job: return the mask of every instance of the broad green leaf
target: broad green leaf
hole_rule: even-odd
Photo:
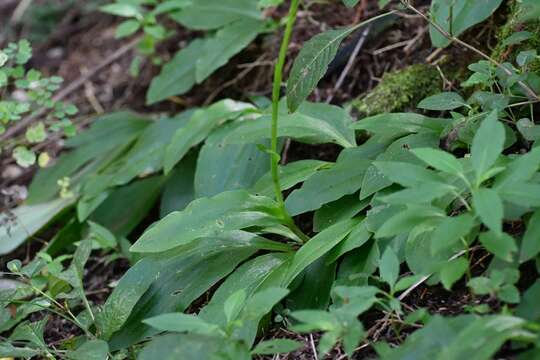
[[[510,235],[501,232],[499,233],[492,231],[488,231],[480,234],[479,239],[480,243],[490,252],[502,260],[510,263],[513,259],[513,255],[518,249],[515,241]]]
[[[88,130],[66,141],[67,147],[76,149],[60,157],[53,166],[39,170],[30,185],[28,203],[34,204],[52,200],[60,190],[58,184],[59,180],[66,177],[70,178],[70,185],[72,189],[79,183],[81,179],[94,169],[104,166],[115,158],[110,158],[111,154],[121,154],[141,133],[150,123],[146,119],[127,112],[120,112],[103,116],[97,119]]]
[[[260,256],[247,262],[234,271],[223,283],[214,294],[211,300],[200,312],[199,316],[206,321],[225,327],[227,322],[224,312],[224,304],[230,296],[239,290],[244,290],[248,298],[258,292],[271,287],[280,286],[292,259],[292,255],[288,253],[271,253]]]
[[[524,138],[529,141],[536,141],[540,139],[540,126],[536,125],[535,123],[528,119],[524,118],[517,121],[516,126],[519,131]]]
[[[497,120],[497,111],[493,111],[483,120],[473,140],[471,148],[471,159],[477,175],[477,179],[479,179],[488,171],[498,158],[504,148],[505,132],[503,125]]]
[[[221,331],[217,325],[209,323],[205,321],[196,315],[179,313],[170,313],[166,314],[162,314],[145,320],[142,322],[160,331],[179,332],[188,332],[201,335],[220,335]]]
[[[333,163],[317,160],[299,160],[279,167],[280,181],[282,190],[287,190],[299,183],[308,179],[320,170],[331,167]],[[272,196],[274,190],[272,178],[270,173],[267,173],[259,179],[251,189],[251,192],[258,195],[268,196]]]
[[[528,21],[538,19],[540,16],[540,4],[535,0],[522,0],[519,4],[519,8],[518,13],[521,21]]]
[[[506,170],[497,177],[495,183],[495,188],[498,188],[506,186],[512,186],[513,184],[530,180],[538,170],[540,166],[540,147],[535,147],[529,152],[523,155],[520,155],[515,158],[507,165]]]
[[[380,200],[389,204],[393,204],[398,205],[430,203],[434,200],[442,197],[456,190],[454,187],[446,184],[434,183],[425,183],[418,187],[404,189],[381,197]]]
[[[407,187],[421,187],[426,183],[444,183],[444,179],[435,172],[420,166],[402,162],[382,161],[377,161],[373,163],[388,179],[394,182]]]
[[[231,342],[222,338],[191,334],[179,334],[177,333],[154,337],[140,352],[136,358],[140,360],[177,360],[181,358],[183,360],[208,360],[215,359],[221,351],[226,351]],[[249,357],[236,357],[235,360],[249,360]]]
[[[230,58],[239,52],[252,42],[260,32],[264,30],[264,22],[252,19],[245,19],[233,23],[219,30],[214,37],[205,40],[204,49],[197,60],[196,67],[196,82],[201,83],[216,70],[227,63]]]
[[[164,313],[183,311],[196,299],[227,275],[259,249],[275,249],[275,243],[253,234],[241,231],[225,232],[218,237],[206,238],[166,252],[145,257],[137,263],[123,276],[103,307],[96,317],[102,338],[107,339],[114,335],[110,343],[112,349],[124,348],[156,332],[141,323],[144,319]]]
[[[41,353],[40,351],[30,347],[18,347],[14,345],[7,341],[2,341],[0,344],[0,356],[8,358],[14,358],[18,357],[25,358],[30,358],[35,357],[40,355]]]
[[[464,171],[463,167],[459,161],[451,154],[437,149],[425,148],[420,148],[416,149],[412,149],[413,154],[423,161],[428,165],[440,171],[455,175],[463,175]]]
[[[333,202],[325,204],[319,209],[315,213],[313,217],[313,229],[315,232],[319,232],[332,225],[338,222],[352,218],[369,206],[369,202],[367,200],[359,201],[357,193],[351,195],[347,195]]]
[[[108,196],[95,210],[91,212],[89,219],[105,227],[118,237],[126,236],[130,234],[135,228],[148,214],[158,199],[165,180],[165,178],[160,176],[136,181],[126,186],[120,187],[112,190]],[[129,216],[125,215],[127,199],[129,202]]]
[[[360,0],[342,0],[345,5],[350,8],[354,7],[359,1]]]
[[[393,137],[402,136],[411,133],[423,133],[427,132],[432,133],[441,134],[445,127],[450,124],[451,120],[447,119],[433,118],[414,113],[386,113],[362,119],[353,124],[352,127],[357,130],[364,130],[373,134],[388,137]]]
[[[362,222],[356,226],[346,238],[345,240],[341,242],[331,250],[328,254],[326,262],[330,263],[336,261],[343,255],[351,251],[360,247],[370,240],[372,235],[366,228],[365,224],[366,223]]]
[[[252,355],[267,355],[284,353],[288,353],[297,350],[304,345],[300,342],[288,339],[273,339],[269,340],[261,341],[251,352]]]
[[[287,198],[285,202],[287,209],[291,215],[297,215],[309,211],[318,209],[325,204],[339,199],[346,195],[355,193],[361,186],[365,172],[371,162],[367,160],[363,160],[349,159],[351,160],[338,161],[332,168],[321,170],[306,180],[301,188],[292,192]]]
[[[199,153],[194,181],[196,197],[206,197],[213,196],[222,192],[227,191],[241,189],[248,189],[270,169],[269,155],[261,150],[254,144],[225,144],[223,140],[222,128],[213,133],[206,141]],[[271,191],[264,195],[273,196],[273,187]]]
[[[536,210],[529,220],[527,224],[526,230],[521,243],[520,256],[520,262],[524,262],[534,258],[540,253],[540,210]]]
[[[288,137],[302,142],[318,144],[319,143],[334,143],[346,148],[350,148],[356,146],[354,131],[348,128],[352,120],[345,110],[336,106],[325,104],[309,103],[305,102],[294,114],[280,114],[279,119],[278,137]],[[229,133],[224,140],[229,143],[255,143],[260,140],[270,138],[271,120],[271,115],[265,115],[253,120],[247,120],[237,124],[237,128]]]
[[[518,31],[520,32],[515,32],[503,40],[502,45],[505,46],[516,45],[533,37],[532,33],[528,31]]]
[[[535,207],[540,206],[540,184],[535,183],[517,182],[507,186],[499,187],[497,191],[503,200],[520,206]]]
[[[474,218],[469,214],[466,213],[461,215],[453,217],[447,217],[439,223],[433,234],[432,238],[433,238],[431,251],[434,255],[440,252],[451,248],[471,231],[474,225]]]
[[[450,291],[452,287],[455,282],[462,278],[466,271],[469,266],[469,262],[464,258],[459,258],[449,262],[449,263],[445,265],[441,271],[440,275],[441,281],[446,290]]]
[[[495,190],[484,188],[482,188],[473,192],[472,203],[475,211],[485,225],[496,233],[500,233],[502,229],[503,212],[504,212],[502,200]]]
[[[521,302],[516,310],[516,315],[522,318],[532,321],[538,321],[540,318],[540,307],[538,307],[538,298],[540,298],[540,280],[536,280],[536,282],[525,291]]]
[[[191,112],[187,111],[179,114],[173,118],[163,118],[153,123],[144,130],[130,150],[122,156],[117,159],[104,170],[88,177],[82,187],[83,194],[88,197],[96,197],[109,188],[127,184],[137,177],[145,177],[162,169],[165,155],[165,148],[170,142],[175,132],[186,125]]]
[[[11,221],[7,214],[0,215],[0,221],[3,225],[0,228],[0,256],[9,253],[16,248],[50,222],[59,214],[73,203],[74,199],[58,199],[50,202],[34,205],[22,205],[15,209],[11,213],[13,218]]]
[[[400,263],[395,253],[391,247],[387,247],[381,258],[379,262],[379,271],[381,279],[385,282],[392,288],[393,288],[398,278],[399,274]]]
[[[387,220],[375,233],[375,237],[378,238],[390,237],[411,231],[413,228],[430,220],[437,220],[442,219],[445,215],[443,211],[437,208],[426,206],[412,206],[406,210],[400,212]]]
[[[251,195],[244,191],[231,191],[223,193],[211,198],[203,198],[195,200],[184,210],[180,212],[173,212],[147,229],[131,248],[132,252],[146,252],[155,253],[165,251],[181,245],[187,244],[199,238],[217,235],[226,231],[240,229],[255,226],[273,225],[280,222],[278,205],[269,198]]]
[[[195,195],[194,182],[196,166],[196,156],[186,156],[171,173],[166,182],[161,196],[160,207],[160,218],[162,218],[174,211],[179,211],[184,210],[187,205],[195,199]]]
[[[74,360],[107,360],[109,357],[109,349],[108,345],[105,341],[101,340],[88,340],[76,349],[67,353],[67,358]]]
[[[176,164],[183,158],[190,148],[200,143],[218,126],[228,120],[237,116],[243,111],[253,107],[249,104],[237,102],[227,99],[216,103],[205,109],[196,110],[185,126],[178,129],[174,134],[167,145],[163,161],[163,165],[165,173],[169,173]]]
[[[290,112],[295,112],[301,104],[315,88],[326,72],[329,65],[336,55],[338,49],[343,39],[349,35],[353,29],[349,28],[344,29],[330,30],[316,35],[303,45],[300,52],[295,60],[287,82],[287,104]]]
[[[454,36],[459,36],[466,30],[490,17],[501,4],[503,0],[457,0],[453,1],[443,0],[434,0],[431,5],[431,10],[432,20],[446,31],[450,33]],[[431,26],[430,31],[431,39],[434,46],[439,47],[445,47],[450,44],[450,40],[443,36],[435,27]]]
[[[416,107],[427,110],[442,111],[449,110],[453,110],[467,105],[466,101],[458,93],[450,92],[444,92],[429,97],[422,100]]]
[[[233,22],[237,20],[246,19],[262,19],[262,15],[257,6],[257,1],[251,0],[197,0],[190,6],[182,9],[171,16],[174,20],[189,28],[199,30],[205,30],[216,29]]]
[[[297,251],[283,283],[283,285],[289,284],[308,266],[316,260],[324,255],[345,238],[359,222],[359,220],[351,219],[336,224],[324,230],[311,239]]]
[[[176,95],[181,95],[189,91],[196,82],[196,65],[197,61],[205,49],[206,44],[206,40],[200,39],[195,39],[186,47],[177,52],[171,61],[164,65],[159,75],[153,78],[146,96],[146,102],[148,106]]]
[[[287,297],[285,304],[286,308],[292,311],[303,309],[327,309],[330,303],[330,294],[335,280],[337,263],[328,261],[329,252],[309,265],[297,279],[294,284],[294,289]]]

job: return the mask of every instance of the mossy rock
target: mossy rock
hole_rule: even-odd
[[[381,83],[366,95],[352,102],[353,107],[361,113],[368,116],[374,115],[386,112],[395,112],[402,111],[416,107],[417,103],[426,97],[433,95],[440,92],[443,84],[440,75],[435,67],[424,64],[415,64],[397,71],[389,72],[384,74]]]

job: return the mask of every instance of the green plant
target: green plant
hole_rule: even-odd
[[[55,76],[48,78],[42,76],[41,72],[34,69],[26,71],[24,67],[32,56],[32,50],[29,41],[22,40],[17,43],[11,43],[4,49],[0,51],[0,89],[2,89],[2,98],[0,102],[0,136],[3,136],[0,151],[6,151],[13,148],[13,157],[20,166],[29,167],[37,162],[42,167],[46,166],[49,161],[49,156],[46,151],[38,154],[27,146],[44,142],[52,132],[61,132],[67,137],[75,135],[75,128],[68,117],[77,113],[77,107],[71,104],[55,101],[53,95],[63,82],[62,78]],[[24,139],[8,139],[12,128],[26,116],[35,116],[43,111],[47,111],[47,116],[42,120],[26,128]]]
[[[484,59],[470,65],[471,75],[460,91],[442,92],[421,100],[417,105],[421,113],[383,113],[356,121],[341,107],[307,101],[345,37],[368,22],[320,34],[305,43],[290,71],[285,99],[280,92],[285,60],[299,1],[292,1],[276,70],[271,107],[228,100],[153,121],[131,113],[110,114],[97,120],[91,128],[66,142],[72,151],[60,157],[55,167],[41,170],[32,182],[27,204],[15,210],[19,216],[11,231],[0,232],[0,252],[7,253],[50,221],[64,226],[48,245],[46,254],[38,258],[46,263],[48,276],[66,286],[85,318],[80,347],[99,345],[101,359],[110,356],[150,359],[180,354],[205,359],[242,359],[259,354],[294,351],[299,344],[284,339],[270,340],[254,345],[259,331],[272,324],[268,315],[274,307],[281,309],[277,318],[297,332],[323,332],[317,348],[321,357],[340,344],[351,357],[362,340],[370,341],[388,325],[399,342],[405,330],[421,327],[394,348],[380,340],[373,346],[382,360],[412,357],[420,359],[490,359],[510,340],[516,354],[536,358],[540,350],[538,300],[540,284],[536,274],[529,274],[536,283],[521,294],[516,285],[522,278],[521,264],[539,267],[540,152],[535,143],[540,133],[535,121],[540,83],[534,63],[539,57],[532,49],[522,49],[514,63],[500,63],[455,36],[491,14],[499,2],[478,10],[476,2],[453,2],[457,6],[472,6],[472,12],[455,11],[448,2],[434,1],[432,7],[440,6],[451,15],[447,25],[438,23],[404,1],[405,6],[424,17],[447,40],[470,49]],[[486,296],[496,306],[472,309],[480,314],[445,317],[412,308],[403,300],[419,286],[441,286],[452,291],[460,282],[481,300]],[[103,304],[95,307],[84,294],[80,273],[92,246],[113,258],[125,255],[132,265]],[[283,138],[306,144],[333,144],[341,148],[337,161],[300,160],[280,166],[280,143]],[[159,202],[159,218],[132,243],[127,239]],[[25,348],[61,357],[66,354],[21,336]],[[383,317],[379,328],[365,330],[358,316],[368,312]],[[64,271],[62,254],[80,240],[71,265]],[[32,285],[33,276],[25,276],[19,262],[10,264],[11,272]],[[0,355],[14,356],[13,341],[2,341]],[[313,219],[313,228],[295,223],[297,214]],[[474,268],[477,254],[485,255],[486,269]],[[56,301],[51,285],[38,289]],[[14,305],[19,299],[8,293],[3,304]],[[66,307],[52,303],[52,309],[65,316]],[[208,21],[183,14],[182,21]],[[34,300],[45,296],[30,286]],[[195,40],[190,46],[194,58],[198,53]]]

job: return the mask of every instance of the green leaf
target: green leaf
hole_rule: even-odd
[[[434,200],[442,197],[456,190],[454,187],[449,185],[436,183],[426,183],[421,186],[413,188],[408,188],[404,190],[397,191],[389,195],[383,196],[379,199],[389,204],[394,204],[398,205],[430,203]]]
[[[157,77],[153,78],[146,96],[146,102],[148,106],[158,102],[166,99],[172,96],[184,94],[189,91],[196,82],[196,64],[201,54],[205,49],[206,41],[202,39],[195,39],[186,47],[177,52],[171,61],[164,65],[160,73]]]
[[[295,112],[301,104],[315,88],[327,71],[329,65],[336,55],[338,49],[343,39],[349,35],[353,29],[349,28],[344,29],[330,30],[316,35],[303,45],[300,52],[295,60],[287,82],[287,104],[290,112]]]
[[[142,322],[160,331],[181,332],[188,332],[201,335],[220,335],[221,331],[217,325],[206,322],[196,315],[179,313],[167,313],[146,319]]]
[[[466,213],[461,215],[453,217],[447,217],[439,223],[433,234],[432,238],[433,238],[431,251],[434,255],[454,246],[457,243],[470,232],[475,224],[474,219],[470,214]]]
[[[474,137],[471,148],[471,157],[474,168],[477,175],[477,179],[481,179],[484,174],[490,169],[498,158],[504,148],[505,134],[504,126],[497,120],[497,111],[493,111],[483,120]]]
[[[107,13],[114,15],[125,17],[142,17],[142,11],[140,7],[134,4],[124,3],[112,3],[114,4],[109,4],[101,7],[100,10]]]
[[[145,337],[157,332],[140,322],[144,319],[164,313],[183,311],[194,301],[258,250],[268,248],[272,250],[274,243],[253,234],[241,231],[226,232],[217,237],[200,239],[200,240],[164,253],[147,256],[137,263],[122,277],[100,312],[96,315],[98,326],[103,339],[108,339],[113,335],[110,345],[113,350],[129,346]]]
[[[446,264],[441,271],[440,275],[441,281],[446,290],[450,291],[452,287],[455,282],[462,278],[462,277],[468,269],[469,265],[468,261],[464,258],[460,258],[453,260]]]
[[[135,20],[126,20],[118,25],[117,29],[115,34],[116,38],[122,38],[127,37],[135,33],[140,29],[140,25],[139,21]]]
[[[400,263],[392,247],[388,246],[379,262],[379,270],[381,279],[385,282],[392,288],[393,288],[398,278],[399,274],[400,267]]]
[[[0,223],[5,224],[0,227],[0,256],[9,253],[50,222],[63,210],[72,204],[75,199],[59,199],[54,201],[35,205],[23,205],[15,209],[11,213],[14,219],[9,221],[8,215],[4,214],[0,215]]]
[[[259,20],[245,19],[233,23],[219,30],[214,37],[210,38],[205,41],[203,53],[200,54],[196,64],[196,82],[201,83],[207,78],[216,70],[227,63],[229,59],[250,44],[264,28],[264,22]]]
[[[537,1],[533,0],[522,0],[519,4],[519,8],[518,12],[520,16],[519,17],[520,21],[528,21],[538,19],[540,16],[540,5]]]
[[[375,236],[377,238],[389,237],[409,232],[415,227],[427,221],[440,219],[445,216],[444,212],[437,208],[425,206],[412,206],[406,210],[400,212],[385,221],[383,225],[376,231]]]
[[[452,110],[462,107],[467,105],[466,101],[458,93],[450,92],[444,92],[429,97],[422,100],[416,107],[427,110],[439,111]]]
[[[313,229],[315,232],[319,232],[332,225],[343,220],[351,219],[363,210],[369,206],[369,202],[366,200],[362,201],[358,201],[358,194],[353,194],[351,195],[347,195],[333,202],[325,204],[319,209],[315,213],[313,217]]]
[[[510,263],[513,259],[513,254],[518,250],[515,241],[512,237],[505,233],[498,233],[493,231],[483,232],[485,233],[480,234],[479,239],[480,243],[490,252],[502,260]]]
[[[520,133],[526,140],[531,141],[536,141],[540,139],[540,127],[530,120],[526,118],[517,121],[516,126]]]
[[[74,360],[108,360],[109,350],[108,344],[105,341],[101,340],[88,340],[76,349],[67,353],[67,358]]]
[[[47,134],[45,130],[45,126],[42,122],[38,122],[38,123],[29,127],[26,131],[25,136],[27,140],[31,143],[38,143],[43,141],[47,138]]]
[[[385,113],[368,117],[354,123],[351,128],[358,130],[364,130],[373,134],[388,137],[397,137],[412,133],[432,133],[441,134],[446,126],[450,124],[451,120],[438,118],[432,118],[414,113]]]
[[[239,289],[228,297],[223,304],[224,312],[226,319],[227,323],[231,323],[232,321],[236,319],[239,313],[245,304],[246,298],[246,291],[243,289]]]
[[[178,360],[180,354],[182,360],[187,360],[216,359],[216,357],[223,353],[236,343],[222,338],[205,336],[193,334],[179,334],[177,333],[154,337],[138,354],[137,359],[142,360],[153,360],[157,359],[164,360]],[[231,359],[246,360],[250,358],[236,356]]]
[[[535,207],[540,206],[540,184],[534,183],[517,182],[510,185],[499,187],[497,190],[502,199],[506,201],[520,206]]]
[[[345,5],[350,8],[354,7],[355,6],[356,6],[359,1],[360,0],[342,0]]]
[[[89,238],[98,242],[101,247],[105,249],[109,248],[113,248],[117,245],[117,241],[115,236],[106,228],[94,222],[90,221],[88,222],[90,229]]]
[[[194,183],[196,167],[196,156],[186,156],[172,171],[166,183],[165,183],[160,203],[160,218],[162,218],[174,211],[180,211],[185,209],[195,198],[195,194]]]
[[[516,45],[533,37],[532,33],[528,31],[520,31],[518,32],[514,32],[503,41],[502,44],[504,46]]]
[[[530,180],[538,170],[540,166],[540,147],[535,147],[529,152],[514,158],[506,168],[506,170],[498,176],[495,182],[495,188],[497,189],[502,187],[511,186],[516,183],[524,182]]]
[[[464,171],[463,167],[459,161],[451,154],[447,152],[436,149],[426,148],[418,148],[416,149],[412,149],[413,154],[423,161],[428,165],[440,171],[455,175],[463,175]]]
[[[322,169],[331,167],[333,163],[317,160],[299,160],[279,167],[279,171],[282,190],[287,190],[299,183],[305,181]],[[273,196],[274,186],[270,172],[268,172],[257,181],[251,189],[251,192],[258,195],[269,196]]]
[[[364,222],[360,222],[351,232],[344,241],[341,242],[330,251],[327,258],[327,263],[335,262],[343,255],[352,250],[359,248],[371,239],[372,233],[367,230]]]
[[[387,177],[394,182],[407,187],[421,187],[426,183],[440,183],[444,184],[444,179],[435,172],[424,168],[424,167],[403,162],[384,161],[376,161],[372,163]]]
[[[345,238],[359,222],[357,219],[351,219],[336,224],[319,233],[297,251],[283,283],[283,285],[289,284],[308,266],[316,260],[324,255]]]
[[[252,355],[266,355],[286,353],[292,352],[300,348],[304,345],[297,341],[292,340],[288,339],[273,339],[271,340],[261,341],[251,352]]]
[[[130,249],[134,252],[146,252],[155,253],[165,251],[181,245],[187,244],[192,241],[202,237],[213,236],[229,230],[236,230],[253,226],[273,225],[280,222],[278,205],[269,198],[251,195],[244,191],[231,191],[223,193],[211,198],[204,198],[195,200],[184,210],[180,212],[173,212],[149,228]]]
[[[336,106],[325,104],[309,103],[307,102],[302,104],[296,113],[290,114],[280,114],[279,119],[278,137],[289,137],[299,141],[313,144],[324,143],[334,143],[346,148],[350,148],[356,146],[356,142],[354,132],[348,127],[352,120],[345,110]],[[244,121],[238,124],[236,129],[229,133],[225,141],[229,143],[253,143],[261,140],[270,138],[271,120],[271,115],[264,115],[254,120]]]
[[[197,110],[189,120],[186,125],[178,129],[175,133],[166,149],[163,163],[165,173],[169,173],[177,162],[181,160],[189,150],[189,149],[202,141],[218,126],[226,121],[239,115],[242,111],[252,108],[251,105],[226,99],[216,103],[205,109]]]
[[[94,169],[104,167],[119,154],[123,153],[151,122],[137,115],[126,112],[119,112],[103,116],[95,120],[89,129],[66,141],[66,147],[72,148],[76,147],[76,149],[67,154],[60,156],[55,165],[44,169],[40,169],[30,185],[28,202],[34,204],[52,200],[59,192],[58,180],[69,176],[72,188],[84,180]]]
[[[257,146],[253,144],[225,144],[220,129],[212,134],[201,149],[198,158],[194,181],[196,197],[206,197],[213,196],[221,192],[240,189],[248,189],[270,169],[270,163],[268,154],[259,150]],[[273,196],[273,186],[270,192],[266,193],[269,196]]]
[[[246,19],[253,19],[262,20],[262,15],[257,6],[257,1],[249,0],[197,0],[190,5],[171,15],[174,20],[189,28],[199,30],[207,30],[220,28],[237,20]]]
[[[495,190],[484,188],[478,190],[473,192],[472,202],[476,213],[487,227],[496,233],[501,233],[502,227],[502,222],[504,210],[502,201],[498,194]]]
[[[89,220],[98,223],[108,229],[119,238],[130,234],[135,228],[148,214],[153,207],[159,197],[165,177],[151,177],[149,178],[136,181],[126,186],[113,189],[103,202],[101,202],[95,210],[90,210]],[[126,199],[130,199],[129,206],[129,216],[125,216],[126,203]]]
[[[451,32],[453,36],[459,36],[466,30],[490,17],[501,4],[503,0],[485,0],[481,1],[475,0],[457,0],[453,1],[441,0],[434,0],[431,5],[431,10],[432,20],[446,31]],[[432,42],[435,47],[445,47],[450,44],[450,40],[445,37],[431,25],[430,32]]]
[[[306,180],[301,188],[294,191],[288,196],[285,202],[286,208],[292,216],[318,209],[325,204],[339,199],[346,195],[355,193],[361,186],[365,172],[371,162],[367,160],[349,159],[345,159],[341,161],[338,158],[338,162],[331,168],[321,170]]]
[[[527,224],[526,230],[521,243],[520,256],[520,262],[522,263],[531,259],[535,258],[540,252],[540,210],[536,210],[529,220]]]

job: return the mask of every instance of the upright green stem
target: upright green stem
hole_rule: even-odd
[[[274,71],[274,75],[272,97],[272,115],[271,138],[271,173],[274,185],[276,199],[281,208],[284,209],[284,202],[281,188],[278,165],[279,165],[278,144],[278,118],[279,112],[280,92],[283,75],[283,70],[285,63],[288,48],[294,24],[296,20],[299,0],[292,0],[291,3],[284,35],[282,41],[277,64]]]

